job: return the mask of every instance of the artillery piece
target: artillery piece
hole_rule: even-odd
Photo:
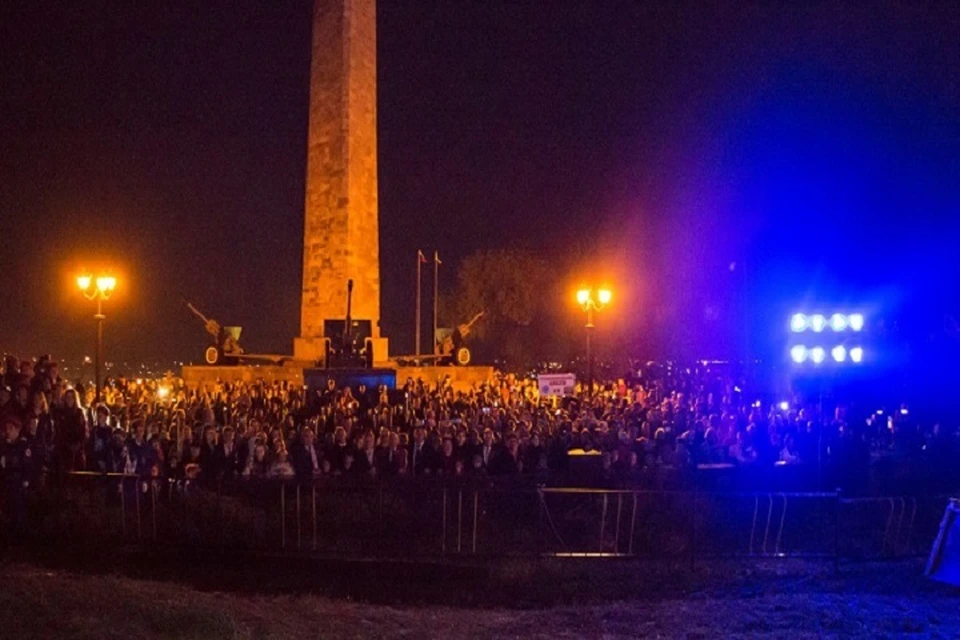
[[[279,364],[286,360],[287,356],[282,356],[246,353],[239,343],[242,327],[221,325],[217,320],[207,317],[188,301],[184,301],[188,309],[204,322],[204,328],[214,341],[204,352],[204,359],[207,364],[212,365],[220,364],[233,365],[238,364],[241,360],[264,361]]]
[[[411,355],[396,357],[396,361],[402,364],[415,363],[430,363],[446,365],[466,366],[470,364],[472,356],[470,351],[465,342],[466,337],[470,334],[473,326],[486,314],[482,311],[473,316],[471,320],[453,327],[443,327],[437,329],[433,354]]]
[[[485,312],[481,311],[474,316],[470,321],[453,327],[437,328],[435,351],[440,357],[442,362],[448,362],[461,366],[467,366],[471,360],[470,350],[465,345],[465,339],[470,333],[473,326],[484,316]]]

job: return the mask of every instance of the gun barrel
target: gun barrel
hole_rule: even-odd
[[[187,307],[196,315],[207,324],[208,320],[203,313],[198,310],[193,304],[187,301]]]

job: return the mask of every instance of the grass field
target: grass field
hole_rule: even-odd
[[[277,563],[275,574],[263,576],[260,568],[238,566],[222,572],[198,562],[189,562],[190,570],[172,572],[150,565],[133,572],[104,566],[72,566],[33,559],[19,559],[0,564],[0,636],[7,638],[199,638],[624,638],[647,637],[671,638],[960,637],[960,591],[924,579],[919,561],[851,565],[835,575],[829,565],[721,563],[699,567],[694,573],[682,568],[619,562],[502,565],[495,569],[459,569],[448,581],[449,568],[298,566],[300,575],[292,582],[284,578],[299,572]]]

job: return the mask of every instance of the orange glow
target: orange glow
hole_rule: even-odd
[[[82,275],[78,276],[76,281],[78,286],[81,290],[86,291],[90,286],[93,278],[89,275]]]
[[[609,304],[612,299],[612,292],[608,289],[603,288],[598,291],[598,299],[601,305],[605,305]]]
[[[577,291],[576,296],[577,302],[582,305],[586,305],[589,301],[591,297],[591,291],[588,289],[581,289]]]

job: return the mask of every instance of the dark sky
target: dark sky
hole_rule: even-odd
[[[453,285],[453,265],[473,250],[509,246],[535,249],[566,275],[590,265],[618,286],[617,310],[608,320],[641,355],[720,356],[765,342],[789,311],[808,303],[866,306],[877,314],[956,307],[960,195],[960,3],[515,2],[381,0],[378,11],[381,254],[383,326],[395,352],[412,349],[413,257],[417,248],[438,249],[445,263],[444,286]],[[244,326],[247,349],[288,352],[298,328],[311,0],[173,2],[46,2],[11,0],[0,5],[0,234],[4,242],[0,299],[0,349],[74,356],[90,352],[93,309],[69,286],[78,266],[117,265],[122,289],[108,305],[110,351],[118,360],[197,359],[206,341],[201,328],[179,303],[182,293],[219,319]]]

